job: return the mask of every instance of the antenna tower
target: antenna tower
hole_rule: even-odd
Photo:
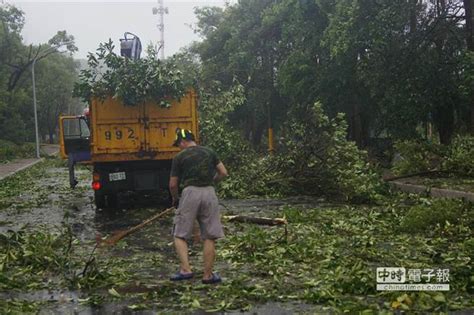
[[[164,6],[164,1],[162,0],[158,0],[158,8],[154,7],[152,11],[154,15],[159,15],[159,23],[157,26],[160,32],[160,37],[159,46],[158,50],[160,51],[160,59],[164,60],[165,57],[164,52],[165,43],[164,38],[164,15],[169,13],[168,12],[168,8]]]

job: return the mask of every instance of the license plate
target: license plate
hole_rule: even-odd
[[[109,180],[112,181],[117,181],[124,180],[126,179],[126,175],[125,172],[118,172],[114,173],[110,173],[109,176]]]

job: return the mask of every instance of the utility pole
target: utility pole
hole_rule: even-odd
[[[164,52],[165,43],[164,38],[164,14],[168,14],[168,8],[164,6],[164,1],[162,0],[158,0],[158,8],[156,7],[153,8],[152,11],[154,15],[159,15],[159,23],[157,26],[160,32],[160,38],[158,51],[159,49],[161,58],[159,59],[164,60],[165,57]]]
[[[36,158],[39,159],[40,157],[40,147],[39,130],[38,125],[37,104],[36,93],[35,70],[35,65],[38,59],[38,58],[43,57],[49,52],[65,45],[73,44],[75,42],[73,41],[69,41],[67,42],[61,43],[55,46],[52,46],[42,51],[33,59],[31,71],[32,71],[32,80],[33,100],[34,116],[35,130],[36,152]],[[40,47],[38,48],[41,48],[41,44]]]

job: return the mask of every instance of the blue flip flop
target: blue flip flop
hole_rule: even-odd
[[[220,276],[216,273],[212,273],[211,278],[207,279],[203,279],[202,282],[204,284],[216,284],[222,282],[222,280]]]
[[[175,281],[188,280],[193,278],[194,277],[194,273],[181,273],[179,270],[178,272],[170,277],[171,282],[172,281]]]

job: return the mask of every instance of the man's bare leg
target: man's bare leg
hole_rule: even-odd
[[[213,267],[215,258],[215,242],[214,240],[206,239],[204,242],[203,258],[204,262],[204,270],[203,279],[206,280],[211,278],[212,276]]]
[[[183,273],[191,273],[191,268],[189,263],[188,252],[188,246],[186,240],[176,237],[175,236],[174,240],[176,251],[178,255],[180,262],[180,272]]]

